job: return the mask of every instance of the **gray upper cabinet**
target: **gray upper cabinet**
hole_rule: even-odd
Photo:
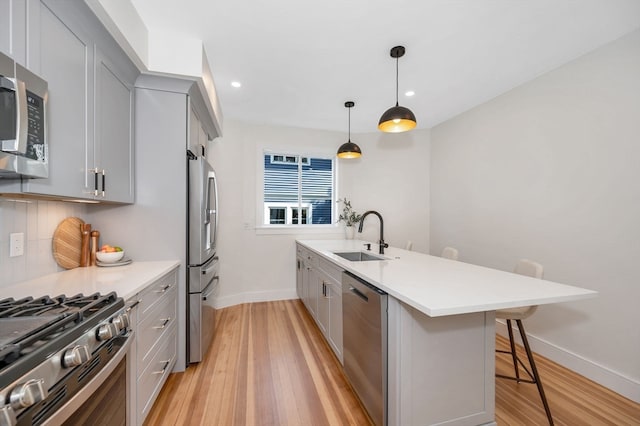
[[[83,1],[29,0],[28,15],[28,33],[26,49],[27,67],[47,81],[49,86],[49,98],[47,128],[49,151],[49,178],[22,180],[20,193],[37,196],[60,197],[121,203],[134,203],[133,87],[139,72]],[[10,0],[0,0],[1,7]]]
[[[25,67],[27,64],[26,56],[27,24],[27,5],[31,0],[0,0],[0,51],[9,56]]]
[[[133,172],[134,168],[133,121],[133,82],[127,82],[126,74],[120,71],[117,65],[104,55],[100,49],[96,48],[95,53],[95,136],[94,163],[99,175],[104,171],[104,178],[100,175],[100,189],[98,197],[102,196],[103,189],[105,199],[115,202],[133,202],[134,196],[134,179]]]
[[[89,36],[78,29],[73,30],[68,26],[44,4],[39,4],[34,14],[35,22],[31,23],[29,54],[30,69],[49,82],[49,93],[47,131],[49,146],[49,178],[45,179],[30,180],[23,182],[23,191],[29,193],[82,198],[86,198],[91,194],[85,189],[88,179],[85,170],[85,160],[93,157],[93,152],[89,152],[93,145],[89,143],[93,121],[93,105],[89,100],[93,84],[91,66],[93,59],[93,50]]]

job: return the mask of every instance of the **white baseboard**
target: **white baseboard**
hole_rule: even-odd
[[[608,368],[558,346],[528,333],[527,335],[532,351],[549,359],[629,399],[640,404],[640,382],[634,380]],[[508,339],[508,334],[506,323],[502,321],[496,321],[496,331],[500,334]],[[521,343],[518,331],[514,330],[517,341]]]
[[[264,291],[248,292],[227,296],[217,298],[215,304],[215,308],[219,309],[240,304],[247,303],[272,301],[294,299],[298,298],[295,289],[287,289],[285,290],[276,290]]]

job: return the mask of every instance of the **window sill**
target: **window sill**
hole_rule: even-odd
[[[267,226],[261,225],[263,226],[256,226],[255,229],[256,235],[287,235],[285,234],[294,235],[319,234],[335,234],[344,237],[344,229],[336,225],[273,225]]]

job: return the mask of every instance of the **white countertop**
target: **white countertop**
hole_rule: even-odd
[[[385,260],[357,262],[349,261],[334,254],[333,252],[362,251],[366,242],[357,240],[297,240],[300,244],[386,292],[397,299],[432,317],[493,310],[516,307],[547,304],[577,300],[596,296],[597,292],[581,288],[538,279],[517,274],[391,247],[385,249]],[[378,255],[378,244],[372,244],[370,254]]]
[[[163,261],[133,262],[129,265],[108,267],[80,267],[65,271],[50,274],[34,279],[21,282],[5,288],[0,288],[0,298],[11,297],[15,298],[28,297],[38,297],[46,295],[53,297],[63,294],[70,296],[82,293],[86,295],[98,292],[103,294],[114,291],[126,301],[140,291],[175,267],[179,265],[179,261]]]

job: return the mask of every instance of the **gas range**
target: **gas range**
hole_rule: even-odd
[[[128,337],[129,323],[124,301],[113,292],[105,295],[99,294],[32,298],[0,300],[0,425],[43,424],[79,392],[123,347]]]

